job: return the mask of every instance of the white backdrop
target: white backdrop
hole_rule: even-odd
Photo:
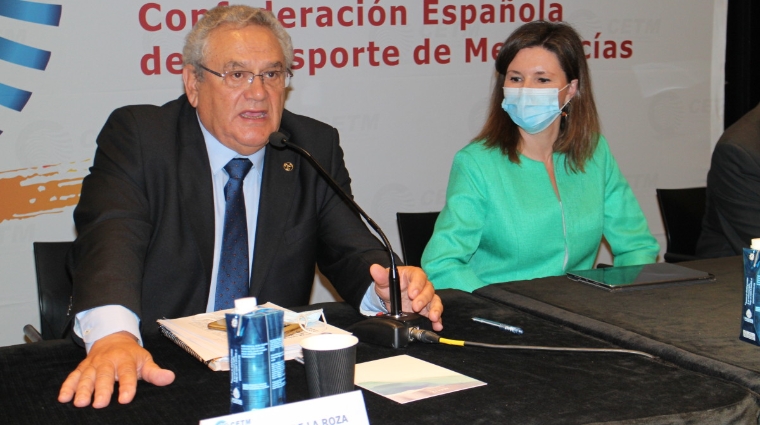
[[[604,132],[649,221],[650,228],[665,249],[665,241],[655,194],[656,187],[704,186],[711,150],[722,130],[726,0],[647,0],[625,1],[593,0],[322,0],[240,0],[247,5],[271,8],[289,28],[299,58],[286,108],[330,123],[339,129],[357,201],[383,229],[399,251],[395,212],[441,210],[452,156],[474,136],[482,124],[493,78],[492,48],[523,22],[543,18],[570,22],[589,43],[590,65]],[[182,93],[178,62],[184,37],[200,9],[213,7],[217,2],[197,0],[118,1],[63,0],[46,4],[9,0],[0,5],[0,285],[0,345],[21,343],[24,323],[39,324],[32,241],[73,240],[72,211],[94,152],[96,136],[110,112],[121,105],[140,103],[163,104]],[[314,300],[330,299],[329,292],[318,286]],[[609,253],[602,252],[599,260],[609,259]]]

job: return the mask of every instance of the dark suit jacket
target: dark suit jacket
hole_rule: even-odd
[[[70,260],[74,291],[73,313],[108,304],[123,305],[140,316],[142,333],[157,331],[156,319],[191,315],[205,311],[209,294],[214,244],[214,214],[210,164],[195,109],[182,97],[161,107],[145,105],[120,108],[112,113],[97,139],[98,146],[90,173],[84,180],[79,203],[74,213],[78,236],[72,248]],[[373,236],[358,216],[329,186],[306,159],[290,149],[278,150],[268,145],[265,156],[250,291],[261,302],[269,301],[287,307],[308,304],[316,264],[347,302],[358,307],[371,281],[368,269],[373,262],[388,265],[388,257],[378,239]],[[310,152],[349,194],[350,178],[344,163],[337,130],[315,120],[286,111],[281,120],[281,131],[289,135],[289,140]]]
[[[732,125],[724,132],[715,147],[707,180],[706,211],[701,234],[696,250],[697,256],[708,257],[720,257],[742,255],[742,247],[749,247],[751,239],[760,237],[760,104]]]

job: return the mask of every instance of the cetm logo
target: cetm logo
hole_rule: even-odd
[[[4,198],[0,206],[0,223],[10,220],[23,220],[43,215],[63,212],[66,208],[76,205],[78,201],[83,177],[87,169],[84,164],[92,161],[88,160],[81,163],[67,163],[0,171],[0,192]],[[22,0],[0,0],[0,19],[5,18],[17,20],[26,23],[59,27],[62,5],[38,3]],[[0,60],[30,69],[42,71],[46,70],[51,56],[51,52],[21,43],[8,38],[0,37]],[[21,112],[32,96],[32,92],[19,87],[13,87],[0,81],[0,106]]]
[[[0,0],[0,16],[36,24],[59,26],[62,5],[37,3],[20,0]],[[0,59],[17,65],[44,71],[48,64],[52,52],[40,49],[0,37]],[[29,91],[6,85],[0,82],[0,105],[21,112],[33,94]]]

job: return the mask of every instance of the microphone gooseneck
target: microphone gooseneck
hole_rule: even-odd
[[[347,203],[353,207],[359,214],[380,237],[389,255],[390,264],[389,273],[390,305],[389,312],[391,316],[397,317],[401,315],[400,283],[398,270],[393,251],[389,241],[384,233],[381,229],[369,216],[340,186],[311,154],[300,146],[290,143],[285,135],[280,132],[274,132],[269,137],[269,143],[276,148],[290,148],[296,151],[308,159],[311,164],[317,169],[319,173]]]
[[[332,188],[339,195],[355,210],[380,237],[388,253],[390,262],[389,275],[390,308],[388,314],[370,318],[354,325],[352,331],[362,341],[400,348],[407,346],[409,342],[414,340],[409,333],[409,329],[430,329],[430,322],[426,318],[414,313],[401,312],[401,295],[399,274],[393,250],[386,236],[382,230],[356,202],[343,189],[310,153],[301,147],[289,141],[286,135],[280,132],[274,132],[269,137],[269,144],[273,147],[279,149],[290,148],[305,157]]]

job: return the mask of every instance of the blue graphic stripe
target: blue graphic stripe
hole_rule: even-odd
[[[0,105],[4,106],[17,111],[21,111],[28,101],[32,94],[31,92],[26,91],[19,89],[0,83]]]
[[[59,26],[61,15],[62,5],[37,3],[19,0],[0,0],[0,16],[4,16],[10,18],[28,22],[54,26]]]
[[[44,70],[47,66],[51,55],[49,51],[42,50],[0,37],[0,60],[7,61],[19,65],[40,70]]]

